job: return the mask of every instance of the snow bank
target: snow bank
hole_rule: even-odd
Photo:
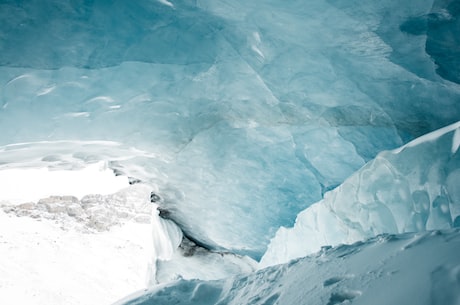
[[[136,293],[119,301],[114,305],[180,304],[187,305],[236,304],[260,305],[277,304],[281,305],[304,304],[346,304],[350,303],[359,305],[414,304],[426,305],[433,304],[458,304],[460,300],[460,285],[458,279],[460,275],[460,230],[437,231],[418,233],[409,233],[397,235],[384,235],[350,245],[344,245],[334,248],[326,247],[316,254],[284,264],[270,267],[248,275],[243,275],[218,281],[181,280]]]

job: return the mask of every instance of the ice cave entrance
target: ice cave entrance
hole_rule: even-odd
[[[128,176],[116,176],[113,171],[108,167],[107,162],[100,161],[96,163],[89,164],[82,168],[71,170],[43,168],[27,168],[19,167],[0,170],[0,185],[2,185],[2,192],[0,201],[16,204],[28,202],[35,202],[42,198],[53,196],[74,196],[80,199],[84,196],[90,194],[95,194],[106,195],[115,193],[129,186]]]

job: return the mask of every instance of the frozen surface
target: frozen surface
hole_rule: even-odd
[[[384,235],[351,245],[323,249],[317,253],[289,263],[270,267],[249,275],[244,275],[218,281],[181,280],[134,294],[116,303],[118,305],[175,304],[191,305],[232,304],[262,305],[275,304],[283,305],[302,304],[374,304],[378,305],[391,304],[410,304],[431,305],[460,304],[460,258],[458,254],[460,250],[460,233],[457,229],[448,231],[436,231],[412,234]]]
[[[317,304],[363,303],[458,304],[458,232],[414,235],[389,235],[351,246],[327,250],[290,264],[251,273],[261,257],[263,267],[318,251],[323,246],[365,240],[378,234],[453,228],[460,225],[459,161],[460,77],[460,6],[458,0],[377,1],[301,0],[144,0],[126,1],[90,0],[6,0],[0,2],[0,250],[9,263],[1,262],[0,303],[92,304],[109,302],[129,290],[139,288],[141,276],[154,286],[152,300],[179,298],[181,303],[294,304],[305,302]],[[213,280],[237,274],[235,278],[209,282],[192,279]]]
[[[183,240],[181,245],[176,250],[169,260],[161,260],[157,262],[158,269],[155,278],[158,283],[166,283],[180,279],[189,279],[212,280],[221,279],[240,274],[247,274],[256,270],[259,264],[248,256],[242,256],[226,252],[213,252],[198,246],[191,241]],[[151,284],[153,284],[151,276]]]
[[[299,214],[293,228],[280,228],[261,261],[261,266],[277,264],[318,251],[323,246],[330,245],[347,244],[366,239],[382,233],[399,233],[451,228],[460,226],[460,153],[458,149],[458,134],[460,130],[460,122],[451,125],[421,137],[395,150],[383,152],[347,179],[340,186],[326,194],[323,200],[310,206]]]
[[[129,186],[127,177],[117,177],[102,164],[96,163],[74,171],[52,170],[45,168],[34,168],[27,164],[20,165],[16,163],[17,169],[0,169],[0,176],[3,182],[0,197],[0,256],[2,260],[0,267],[0,304],[64,304],[79,305],[96,303],[109,304],[131,291],[144,288],[148,279],[148,266],[152,259],[152,240],[150,219],[153,207],[148,200],[151,188],[138,184]],[[110,192],[110,187],[118,192],[107,194],[95,194],[88,193],[96,188],[102,191]],[[49,193],[58,195],[46,197],[39,197]]]
[[[373,1],[364,4],[360,1],[243,1],[239,0],[117,1],[6,0],[0,3],[0,143],[4,148],[0,154],[1,166],[12,168],[28,153],[35,154],[34,162],[47,162],[49,166],[72,168],[76,164],[98,161],[110,162],[109,167],[149,184],[162,199],[159,204],[187,235],[206,247],[261,257],[279,226],[292,226],[297,213],[315,202],[383,150],[398,147],[409,140],[454,122],[460,117],[460,99],[458,59],[458,1]],[[90,147],[84,143],[105,140]]]
[[[233,275],[252,272],[257,268],[258,263],[249,257],[222,252],[214,252],[199,246],[185,237],[179,227],[175,223],[170,220],[160,217],[156,205],[151,217],[152,227],[152,240],[153,244],[152,257],[148,270],[148,286],[153,286],[157,284],[170,282],[179,279],[189,279],[212,280],[225,278]]]
[[[152,259],[148,271],[148,285],[153,286],[157,284],[170,282],[179,279],[189,279],[212,280],[225,278],[233,275],[252,272],[257,268],[258,263],[249,257],[226,252],[219,252],[211,251],[196,244],[183,235],[183,233],[178,225],[170,220],[160,217],[160,211],[155,203],[151,218],[152,228],[152,240],[153,244]]]
[[[150,224],[130,222],[107,231],[96,233],[81,232],[71,229],[63,230],[60,225],[47,220],[38,221],[29,217],[18,217],[12,214],[6,214],[0,209],[0,256],[2,260],[0,267],[0,304],[67,304],[72,305],[109,304],[131,292],[145,287],[147,265],[151,258],[151,245]]]
[[[51,170],[31,167],[25,163],[16,170],[0,170],[0,177],[5,178],[12,174],[9,184],[18,190],[13,201],[6,197],[0,200],[0,255],[3,261],[0,265],[0,304],[69,304],[74,305],[93,304],[109,304],[133,291],[164,282],[169,282],[178,278],[212,280],[254,271],[257,264],[252,259],[228,253],[215,253],[195,245],[191,241],[185,240],[179,227],[171,221],[159,217],[156,205],[150,201],[151,187],[141,183],[128,184],[125,176],[126,186],[113,194],[87,194],[81,197],[63,194],[82,194],[99,186],[101,190],[122,178],[98,163],[74,171]],[[32,189],[29,179],[33,178],[36,171],[42,174],[33,181],[45,188]],[[87,183],[66,184],[70,182],[94,182],[96,177],[100,180],[89,188]],[[38,197],[46,193],[59,194],[43,198]]]
[[[48,168],[13,168],[0,170],[0,184],[2,189],[0,199],[0,203],[4,201],[12,203],[23,203],[29,201],[37,201],[42,198],[53,196],[66,195],[71,194],[76,197],[81,198],[88,194],[96,194],[107,195],[116,192],[129,185],[128,178],[123,176],[114,176],[113,171],[107,168],[107,164],[103,162],[98,162],[80,170],[73,171],[63,170],[51,170]]]

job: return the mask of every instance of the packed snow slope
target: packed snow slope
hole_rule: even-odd
[[[148,291],[141,291],[116,303],[116,305],[151,305],[156,304],[211,305],[215,304],[224,305],[231,304],[262,305],[323,304],[327,305],[342,304],[366,305],[370,304],[381,305],[392,304],[399,305],[408,304],[431,305],[456,305],[460,303],[460,258],[458,254],[460,250],[460,233],[457,229],[448,231],[437,231],[396,235],[384,235],[362,242],[334,248],[326,247],[316,254],[281,265],[273,266],[249,275],[243,275],[219,281],[180,280],[169,284],[155,287]]]
[[[457,121],[460,116],[459,59],[459,6],[456,0],[378,1],[339,1],[331,0],[297,1],[187,0],[169,1],[5,0],[0,2],[0,143],[5,154],[23,156],[26,151],[34,151],[35,160],[57,166],[68,166],[68,158],[86,163],[112,156],[112,166],[121,173],[142,180],[158,190],[161,208],[195,241],[210,248],[226,250],[260,258],[279,226],[291,226],[299,212],[315,202],[383,150],[397,147],[416,137]],[[84,145],[65,157],[58,152],[75,146],[61,147],[55,155],[37,153],[44,144],[59,147],[63,140],[119,142],[95,152]],[[136,147],[128,158],[117,156],[120,147]]]

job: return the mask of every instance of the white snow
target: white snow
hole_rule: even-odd
[[[97,163],[88,165],[83,169],[71,171],[67,170],[51,170],[48,168],[13,168],[0,170],[0,183],[1,187],[0,202],[4,201],[12,203],[22,203],[32,201],[37,201],[42,198],[48,197],[54,195],[72,195],[80,198],[88,194],[100,194],[104,195],[114,193],[129,185],[128,178],[124,176],[115,176],[112,170],[108,168],[106,163],[101,161]]]
[[[458,254],[460,250],[460,234],[458,230],[438,231],[396,235],[383,235],[347,246],[343,245],[335,248],[328,247],[315,254],[285,264],[273,266],[248,275],[242,275],[218,281],[179,280],[170,284],[158,286],[146,291],[140,291],[115,303],[116,305],[131,304],[162,304],[205,305],[209,304],[260,305],[326,304],[331,305],[340,304],[369,305],[405,304],[432,305],[456,305],[460,303],[460,258]]]
[[[40,199],[53,195],[70,195],[80,197],[90,194],[110,194],[119,191],[117,205],[125,203],[126,208],[146,209],[142,206],[142,191],[140,187],[128,189],[128,178],[114,175],[105,162],[98,162],[77,170],[52,170],[48,168],[33,168],[26,162],[17,167],[0,170],[0,257],[2,261],[0,265],[0,304],[56,305],[61,304],[75,305],[98,304],[109,304],[134,290],[141,289],[147,285],[148,268],[152,252],[151,225],[120,218],[115,224],[100,222],[102,232],[81,229],[88,225],[77,215],[40,210],[35,203]],[[28,202],[33,202],[29,217],[18,217],[13,213],[4,213],[15,204],[26,203],[15,207],[27,207]],[[109,216],[102,206],[96,207],[89,220],[98,221],[95,217],[100,210],[101,215]],[[59,205],[52,201],[48,201],[48,206]],[[133,209],[133,214],[140,211]]]
[[[132,149],[119,151],[117,143],[69,141],[65,142],[27,143],[7,146],[3,150],[4,160],[13,160],[0,169],[0,255],[4,263],[0,265],[0,304],[18,303],[55,305],[108,304],[138,289],[181,278],[220,279],[231,275],[254,271],[257,263],[248,257],[242,257],[229,253],[213,253],[190,242],[186,245],[181,245],[183,237],[181,230],[173,221],[159,217],[158,205],[149,200],[152,191],[158,192],[157,186],[141,183],[129,185],[127,176],[115,176],[114,172],[103,159],[109,155],[115,160],[135,157],[139,152]],[[79,147],[80,153],[71,152],[74,147]]]
[[[109,304],[133,291],[145,287],[147,266],[150,259],[151,232],[149,224],[141,224],[129,223],[106,232],[94,234],[77,232],[73,230],[65,231],[55,224],[48,221],[38,221],[28,217],[18,217],[6,214],[0,210],[0,255],[2,262],[0,266],[0,304],[56,305],[61,304],[72,305]]]

